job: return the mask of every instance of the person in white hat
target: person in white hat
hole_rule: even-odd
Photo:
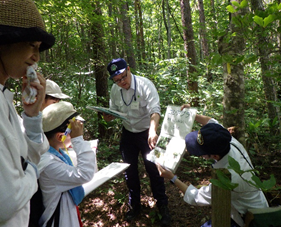
[[[28,84],[26,77],[27,69],[40,60],[40,52],[48,49],[52,47],[55,41],[54,36],[46,32],[43,20],[36,6],[32,0],[0,0],[0,115],[1,119],[0,124],[0,167],[1,171],[0,176],[0,227],[27,227],[29,222],[30,200],[37,189],[37,180],[38,174],[36,166],[40,159],[41,154],[47,151],[49,146],[48,142],[42,130],[42,117],[40,109],[45,96],[45,80],[40,73],[35,74],[40,82],[31,82],[30,86],[34,88],[37,94],[34,103],[23,103],[22,120],[18,115],[13,105],[13,93],[6,89],[5,84],[7,80],[11,78],[17,80],[23,79],[23,85],[24,91]]]
[[[62,99],[67,99],[71,97],[67,95],[63,93],[62,93],[61,89],[57,83],[49,79],[47,79],[46,82],[46,86],[45,99],[42,105],[41,110],[41,111],[45,108],[51,104],[57,103],[58,102]]]
[[[43,129],[49,141],[50,145],[49,151],[42,155],[38,167],[40,174],[39,182],[43,197],[43,202],[45,209],[39,221],[39,226],[56,226],[59,222],[59,226],[76,227],[82,226],[78,208],[78,204],[83,200],[85,193],[82,184],[86,183],[94,177],[96,163],[95,155],[89,142],[83,140],[83,124],[81,121],[72,119],[78,115],[70,102],[61,101],[45,108],[42,113],[43,117]],[[77,166],[74,166],[70,157],[62,148],[67,147],[72,144],[73,148],[77,155]],[[65,136],[65,132],[69,124],[71,124],[71,132]],[[58,218],[58,223],[55,222]]]

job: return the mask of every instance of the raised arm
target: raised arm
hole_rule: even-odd
[[[197,114],[195,118],[195,122],[196,121],[204,126],[205,125],[209,122],[210,118],[211,119],[213,118],[203,115],[199,115]],[[184,104],[181,106],[181,110],[183,110],[185,108],[189,108],[191,107],[190,104]]]

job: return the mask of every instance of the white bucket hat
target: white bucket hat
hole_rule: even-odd
[[[59,86],[58,85],[58,84],[51,80],[47,79],[46,82],[46,95],[47,95],[60,99],[66,99],[71,97],[63,93],[62,92]]]
[[[46,107],[42,112],[42,118],[43,130],[44,132],[48,132],[53,130],[60,126],[66,121],[70,118],[71,118],[78,115],[78,114],[71,103],[63,101],[60,101],[60,102],[52,104]]]

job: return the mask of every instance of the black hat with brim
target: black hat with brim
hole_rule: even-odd
[[[42,29],[38,27],[23,28],[19,27],[8,26],[4,25],[0,25],[0,45],[16,43],[21,42],[29,42],[38,41],[42,42],[40,46],[39,51],[41,52],[50,48],[54,45],[55,41],[55,37],[51,34],[48,33]]]

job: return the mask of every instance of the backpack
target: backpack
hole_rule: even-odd
[[[43,204],[43,198],[42,191],[39,184],[39,182],[37,179],[38,189],[31,199],[30,202],[30,214],[29,223],[28,227],[40,227],[39,222],[40,219],[45,209],[44,205]],[[54,222],[54,227],[59,227],[60,209],[60,207],[61,197],[54,213],[47,223],[47,227],[51,227],[53,222]]]
[[[43,213],[45,209],[44,205],[43,204],[43,199],[42,192],[38,181],[37,179],[38,189],[31,199],[30,202],[30,211],[29,226],[27,227],[39,227],[39,220]]]

